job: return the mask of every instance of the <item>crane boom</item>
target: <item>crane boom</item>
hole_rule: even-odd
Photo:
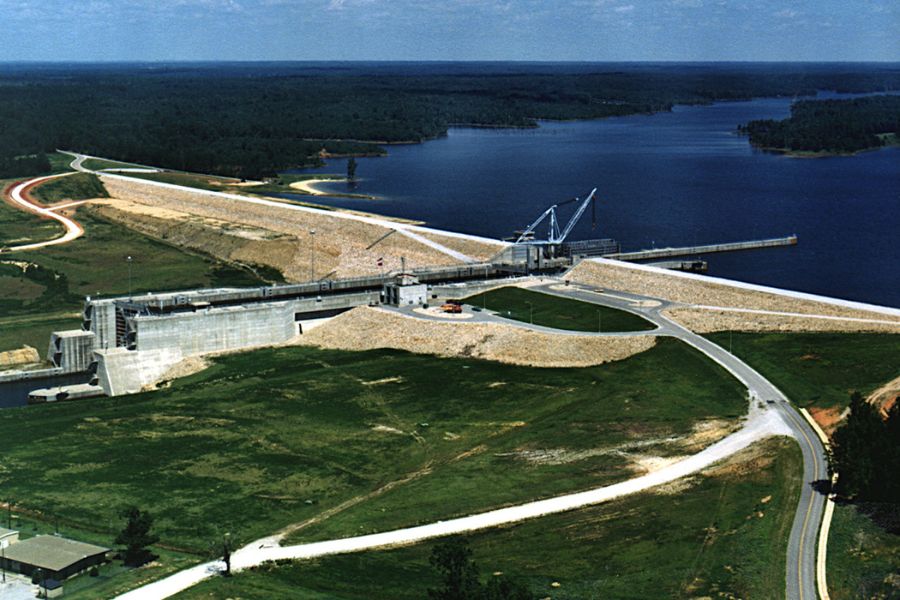
[[[576,198],[555,204],[547,209],[532,223],[522,232],[516,241],[517,244],[521,243],[528,244],[559,244],[563,242],[572,230],[585,211],[588,204],[594,201],[595,195],[597,190],[595,187],[590,193],[580,204],[564,229],[560,231],[556,213],[556,209],[560,206],[574,202],[579,202],[580,198]],[[527,239],[533,232],[536,227],[549,216],[549,228],[547,240],[533,240]]]

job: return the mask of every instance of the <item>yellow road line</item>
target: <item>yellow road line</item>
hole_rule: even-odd
[[[813,505],[814,496],[811,493],[809,502],[800,535],[800,540],[798,546],[798,588],[800,599],[804,599],[802,570],[800,566],[802,562],[803,550],[809,519]],[[791,418],[794,422],[800,424],[799,428],[812,454],[814,466],[814,473],[818,474],[818,458],[816,455],[815,449],[806,433],[802,427],[802,422],[797,419],[792,410],[787,410]]]

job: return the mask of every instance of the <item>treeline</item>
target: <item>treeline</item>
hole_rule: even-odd
[[[64,148],[121,160],[176,169],[255,178],[288,168],[319,164],[322,154],[368,154],[384,152],[377,142],[419,141],[442,135],[454,124],[506,127],[534,127],[537,119],[585,119],[669,110],[675,103],[697,103],[762,96],[810,94],[821,88],[863,92],[900,88],[900,71],[880,66],[785,66],[647,65],[359,64],[315,65],[263,63],[214,65],[19,66],[0,76],[0,161]],[[31,166],[15,162],[24,172]]]
[[[23,176],[37,175],[47,173],[51,170],[51,164],[45,153],[41,152],[36,154],[23,156],[16,156],[12,154],[5,155],[0,155],[0,179],[12,178]]]
[[[887,95],[841,100],[801,101],[792,105],[790,118],[781,121],[769,120],[756,120],[740,127],[740,131],[749,135],[752,145],[764,148],[791,151],[846,153],[879,147],[885,144],[882,134],[900,135],[900,96]]]
[[[845,423],[837,429],[833,435],[831,465],[838,476],[834,492],[846,499],[869,504],[881,525],[895,533],[900,533],[900,402],[894,402],[885,419],[876,407],[869,403],[858,392],[851,396],[850,413]]]

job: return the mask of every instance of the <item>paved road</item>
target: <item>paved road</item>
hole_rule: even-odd
[[[816,552],[817,534],[824,510],[826,495],[817,491],[814,486],[829,479],[825,450],[814,431],[789,403],[785,395],[775,386],[748,365],[721,347],[665,317],[662,313],[670,304],[660,299],[658,306],[648,306],[637,296],[615,292],[616,297],[631,297],[631,302],[606,297],[587,287],[575,287],[571,292],[561,293],[558,286],[547,286],[536,288],[543,292],[558,294],[634,312],[657,324],[665,335],[671,335],[694,347],[725,368],[748,388],[752,396],[772,407],[780,414],[800,446],[803,458],[803,485],[788,544],[786,574],[786,597],[790,600],[816,600]]]
[[[646,332],[603,334],[583,332],[569,332],[578,335],[664,335],[677,338],[699,350],[727,370],[747,387],[752,398],[780,415],[801,448],[804,467],[802,489],[788,544],[786,578],[786,597],[790,600],[813,600],[817,599],[816,578],[816,549],[818,528],[821,522],[827,495],[817,492],[814,484],[829,479],[825,451],[818,437],[809,425],[789,403],[786,397],[779,389],[744,362],[714,343],[667,318],[661,312],[677,305],[665,300],[616,291],[601,291],[597,288],[583,285],[562,285],[556,280],[544,284],[528,287],[535,291],[575,299],[638,314],[657,325],[657,329]],[[503,318],[495,313],[483,311],[472,313],[476,322],[501,322],[535,330],[559,333],[559,331]],[[438,317],[429,317],[401,309],[405,313],[422,318],[442,320]]]

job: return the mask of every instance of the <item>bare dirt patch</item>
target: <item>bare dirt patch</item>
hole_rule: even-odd
[[[808,407],[809,414],[830,438],[845,416],[845,410],[839,407],[822,408],[818,407]]]
[[[650,348],[656,343],[652,336],[612,336],[606,337],[551,334],[527,330],[510,325],[461,322],[436,322],[409,317],[378,308],[358,307],[335,318],[309,333],[295,339],[293,343],[349,350],[364,350],[378,348],[394,348],[420,353],[447,356],[465,356],[515,364],[548,367],[570,367],[594,365],[626,358]]]
[[[15,366],[31,364],[35,364],[41,362],[40,356],[38,352],[35,348],[26,345],[18,349],[0,352],[0,366]]]
[[[868,397],[868,401],[878,407],[883,416],[887,417],[887,413],[900,396],[900,377],[897,377],[876,390]]]

